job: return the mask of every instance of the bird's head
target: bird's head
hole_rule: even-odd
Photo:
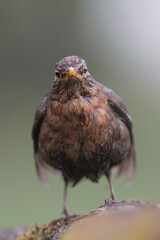
[[[62,59],[56,64],[55,71],[55,79],[58,80],[67,81],[82,80],[88,76],[89,75],[87,67],[85,61],[77,56],[69,56]]]

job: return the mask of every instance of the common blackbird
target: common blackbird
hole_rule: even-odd
[[[63,207],[62,214],[65,217],[69,215],[66,206],[67,187],[69,182],[72,182],[74,187],[84,176],[94,182],[98,182],[99,178],[105,174],[109,183],[112,199],[116,200],[114,190],[110,179],[111,171],[115,167],[118,177],[126,173],[128,180],[131,180],[134,174],[135,168],[135,152],[132,121],[128,113],[125,105],[120,97],[112,90],[95,81],[88,71],[85,61],[77,56],[70,56],[64,58],[57,63],[55,69],[55,77],[51,89],[38,107],[35,116],[32,132],[32,136],[34,144],[34,154],[37,172],[43,183],[47,183],[43,170],[46,169],[53,173],[57,171],[61,173],[65,182]]]

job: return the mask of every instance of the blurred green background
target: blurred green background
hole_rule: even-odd
[[[125,179],[118,181],[113,178],[116,193],[119,200],[127,200],[160,201],[160,139],[160,46],[160,2],[155,0],[117,0],[83,0],[79,1],[71,0],[45,0],[0,0],[0,77],[1,81],[0,94],[1,113],[0,122],[0,228],[39,223],[46,223],[56,218],[60,217],[62,205],[63,191],[63,180],[55,176],[49,176],[51,183],[51,189],[45,188],[40,182],[35,172],[31,136],[31,130],[36,108],[50,88],[53,80],[55,63],[63,57],[70,55],[77,55],[86,60],[90,72],[95,79],[115,90],[123,99],[133,120],[137,155],[137,169],[135,179],[129,187],[125,184]],[[106,179],[104,176],[97,185],[85,179],[74,188],[69,187],[68,206],[71,214],[81,214],[86,213],[104,203],[104,199],[110,196]]]

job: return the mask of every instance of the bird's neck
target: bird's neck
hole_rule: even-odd
[[[95,86],[94,81],[90,81],[92,80],[88,81],[85,81],[87,82],[81,81],[60,81],[54,82],[53,85],[52,92],[54,100],[59,100],[63,102],[68,102],[66,101],[73,99],[81,97],[79,96],[88,97],[92,97],[95,93]]]

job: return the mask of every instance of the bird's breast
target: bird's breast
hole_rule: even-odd
[[[99,147],[108,144],[114,136],[114,129],[117,128],[115,119],[113,118],[113,114],[107,110],[106,104],[104,101],[98,102],[98,98],[92,98],[79,97],[78,99],[74,99],[69,101],[65,103],[59,103],[58,101],[54,101],[49,103],[47,111],[47,115],[44,120],[40,133],[40,147],[46,159],[48,155],[49,160],[55,158],[60,157],[70,159],[74,162],[78,163],[80,160],[80,156],[83,156],[83,159],[90,161],[93,155],[97,152]]]

